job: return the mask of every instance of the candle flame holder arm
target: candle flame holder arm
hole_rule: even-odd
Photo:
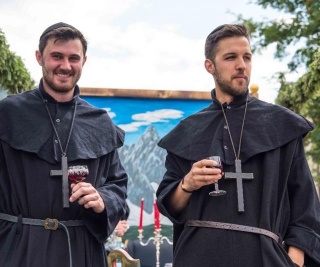
[[[160,229],[156,229],[154,232],[154,237],[150,237],[146,242],[143,242],[143,229],[139,229],[138,231],[139,233],[138,237],[141,245],[143,246],[147,246],[153,239],[153,242],[156,248],[156,267],[160,267],[160,246],[163,242],[163,240],[165,240],[171,245],[174,243],[170,241],[168,237],[164,236],[161,235],[161,227]]]

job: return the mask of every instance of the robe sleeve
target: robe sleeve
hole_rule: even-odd
[[[288,189],[290,201],[290,221],[284,240],[287,245],[297,247],[305,252],[305,266],[319,266],[320,262],[320,208],[319,199],[315,187],[313,179],[308,166],[304,151],[302,140],[302,138],[297,145],[288,181]]]
[[[82,209],[83,213],[82,216],[89,230],[96,238],[99,242],[105,242],[108,237],[114,230],[120,219],[126,216],[128,209],[126,200],[127,196],[127,185],[128,177],[121,163],[117,150],[115,150],[109,154],[106,161],[103,176],[97,187],[97,189],[103,200],[105,205],[105,211],[101,213],[96,213],[91,209]]]
[[[157,196],[157,202],[159,210],[163,215],[167,217],[175,224],[183,224],[185,220],[185,210],[178,214],[170,214],[168,207],[170,204],[168,198],[172,192],[176,189],[182,178],[190,171],[191,167],[191,161],[182,158],[172,153],[168,152],[165,163],[166,171],[163,178],[159,186],[156,194]]]

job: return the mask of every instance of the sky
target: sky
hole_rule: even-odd
[[[171,130],[184,118],[201,110],[211,104],[209,100],[172,99],[158,99],[152,98],[148,99],[138,98],[113,97],[111,98],[105,97],[83,96],[82,98],[94,106],[106,110],[108,114],[115,124],[125,131],[125,145],[131,145],[136,143],[147,130],[151,126],[155,128],[157,135],[161,138]]]
[[[204,70],[204,45],[206,37],[213,29],[222,24],[236,22],[236,14],[240,14],[246,18],[252,17],[259,20],[267,15],[271,19],[280,17],[276,10],[265,10],[247,0],[225,0],[221,1],[203,0],[194,1],[190,0],[48,0],[0,0],[0,27],[4,33],[11,50],[21,57],[33,79],[38,83],[42,75],[40,67],[36,61],[35,56],[40,35],[49,26],[57,22],[63,22],[73,25],[81,31],[88,40],[88,58],[83,70],[81,79],[78,84],[82,87],[114,88],[125,89],[143,89],[197,91],[210,91],[214,86],[213,77]],[[273,103],[277,95],[279,85],[271,78],[275,72],[286,70],[286,63],[274,59],[274,48],[270,47],[261,54],[254,54],[251,84],[259,84],[259,98],[268,102]]]

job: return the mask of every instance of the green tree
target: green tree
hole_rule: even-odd
[[[238,15],[239,22],[244,23],[250,28],[253,45],[253,51],[260,51],[272,44],[276,45],[275,58],[280,59],[288,58],[288,49],[294,51],[288,65],[288,72],[292,72],[296,70],[300,67],[306,67],[307,72],[295,82],[286,82],[286,73],[277,73],[278,79],[280,83],[279,93],[276,102],[306,117],[315,123],[315,130],[308,134],[305,139],[307,150],[307,156],[312,160],[311,167],[314,178],[320,185],[320,110],[319,106],[320,96],[320,52],[319,48],[320,40],[320,0],[257,0],[252,3],[259,5],[265,9],[271,8],[279,11],[284,14],[283,18],[279,18],[272,20],[265,18],[257,22],[251,18],[245,19],[240,15]]]
[[[309,66],[310,63],[314,61],[314,55],[320,42],[320,0],[256,0],[254,3],[266,9],[269,8],[275,9],[284,14],[283,18],[278,18],[275,20],[271,20],[266,18],[261,21],[257,22],[252,19],[244,19],[242,15],[238,15],[238,20],[248,26],[252,34],[252,40],[257,40],[253,44],[253,51],[260,50],[267,47],[271,44],[276,44],[275,58],[282,59],[288,56],[287,50],[290,46],[294,51],[293,55],[288,65],[289,71],[293,71],[302,66]]]
[[[18,93],[32,89],[35,85],[34,81],[31,77],[24,64],[21,58],[11,51],[10,52],[9,46],[6,41],[5,35],[0,28],[0,89],[7,89],[9,94],[13,94]]]
[[[320,99],[320,50],[314,54],[314,61],[310,64],[307,72],[295,82],[287,83],[283,76],[283,79],[276,102],[281,105],[285,106],[298,113],[312,120],[316,124],[315,130],[308,134],[305,139],[307,150],[307,154],[312,160],[311,168],[315,179],[320,184],[320,111],[319,107]]]

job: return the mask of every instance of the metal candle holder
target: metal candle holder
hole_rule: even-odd
[[[163,244],[163,240],[165,240],[170,244],[172,245],[173,244],[166,236],[162,236],[161,233],[161,228],[159,229],[155,229],[154,232],[154,237],[150,237],[146,242],[141,241],[143,240],[143,229],[138,229],[139,234],[138,237],[141,245],[144,246],[146,246],[151,242],[149,241],[153,240],[153,242],[156,247],[156,267],[160,267],[160,245]]]

